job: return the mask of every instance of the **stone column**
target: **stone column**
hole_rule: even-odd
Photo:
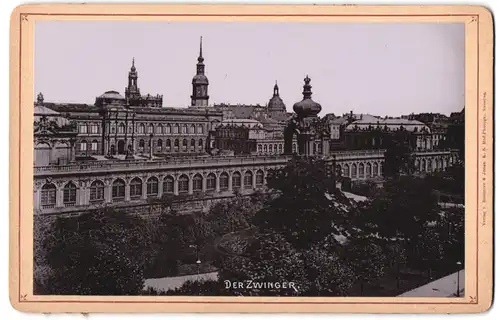
[[[178,176],[174,177],[174,195],[177,195],[175,196],[179,195],[178,177],[176,177]]]
[[[188,176],[188,194],[191,195],[193,194],[193,179],[194,175],[190,175],[192,176]]]
[[[125,185],[125,201],[130,201],[131,197],[130,199],[130,183],[128,180]]]
[[[110,184],[106,184],[104,188],[104,199],[105,203],[110,203],[112,200],[112,185]]]
[[[207,174],[202,174],[202,192],[206,192],[207,186]]]
[[[229,176],[228,183],[228,191],[231,192],[233,191],[232,182],[233,177],[232,176],[233,172],[228,172]]]
[[[35,210],[40,209],[40,190],[38,189],[34,189],[34,196],[33,201],[34,208]]]
[[[217,172],[216,175],[216,190],[215,190],[217,194],[220,193],[220,172]]]
[[[256,178],[257,170],[253,170],[252,173],[252,188],[255,189],[257,188],[256,183]]]
[[[147,181],[148,180],[144,179],[146,181],[143,181],[142,186],[142,197],[140,198],[144,199],[147,199]]]
[[[63,207],[63,187],[61,186],[62,187],[57,187],[56,192],[56,207]]]
[[[158,198],[161,198],[163,194],[163,178],[159,178],[161,179],[158,179]]]

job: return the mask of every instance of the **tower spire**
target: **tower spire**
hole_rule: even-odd
[[[204,60],[202,52],[202,42],[203,38],[204,37],[200,36],[200,47],[198,60],[201,64]]]
[[[274,91],[273,96],[279,96],[279,89],[278,87],[277,80],[275,80]]]
[[[208,86],[209,82],[205,74],[205,67],[203,55],[203,38],[204,37],[200,36],[200,44],[198,61],[196,67],[196,74],[193,78],[192,85],[191,106],[204,107],[208,106],[208,98],[209,100],[208,91]]]
[[[135,57],[133,57],[132,62],[131,71],[134,71],[132,72],[136,71],[135,64]]]

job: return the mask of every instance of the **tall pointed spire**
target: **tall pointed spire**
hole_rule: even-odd
[[[131,71],[134,72],[136,71],[135,64],[135,57],[133,57],[132,62]]]
[[[196,66],[196,74],[193,78],[192,83],[192,89],[193,89],[191,97],[191,106],[204,107],[208,106],[208,98],[209,100],[208,91],[208,85],[209,83],[207,78],[205,75],[205,67],[203,55],[203,39],[204,38],[200,37],[200,44],[198,62]]]
[[[202,63],[204,60],[202,52],[202,44],[203,38],[204,37],[200,36],[200,48],[199,55],[198,59],[199,63]]]

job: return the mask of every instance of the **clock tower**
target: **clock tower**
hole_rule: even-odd
[[[198,107],[207,107],[209,98],[208,93],[208,86],[209,82],[207,77],[205,75],[205,68],[204,59],[202,53],[202,37],[200,37],[200,48],[197,66],[196,74],[193,78],[192,85],[191,106]]]

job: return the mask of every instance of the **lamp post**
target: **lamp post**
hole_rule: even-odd
[[[201,260],[199,258],[199,246],[197,245],[192,245],[188,246],[191,248],[195,248],[196,252],[196,256],[197,272],[198,277],[200,273],[200,271]]]
[[[459,297],[460,297],[460,283],[459,278],[460,274],[460,270],[462,263],[459,261],[456,263],[459,268],[457,274],[457,289],[456,296]]]

